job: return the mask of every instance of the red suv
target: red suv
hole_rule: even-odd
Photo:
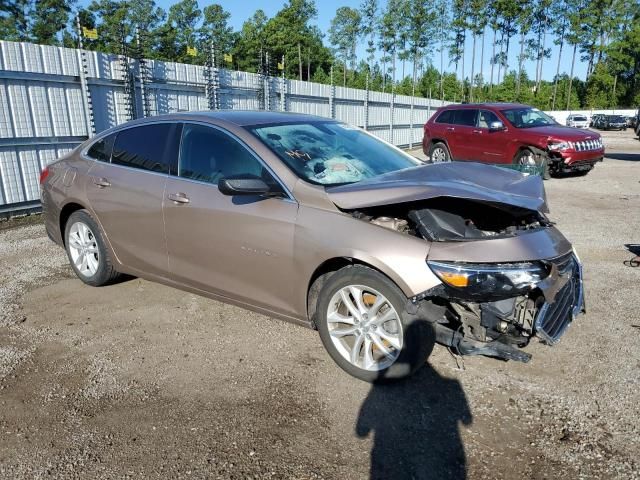
[[[543,112],[530,106],[518,104],[497,103],[493,104],[465,104],[444,106],[437,110],[424,126],[423,150],[432,162],[444,162],[453,160],[474,161],[497,164],[508,164],[545,166],[545,178],[554,173],[574,171],[585,174],[593,168],[595,163],[604,160],[604,147],[600,135],[592,131],[562,126]]]

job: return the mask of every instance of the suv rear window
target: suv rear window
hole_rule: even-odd
[[[126,129],[119,132],[118,131],[113,149],[112,163],[139,169],[163,173],[169,173],[169,165],[165,153],[165,147],[170,135],[172,125],[168,123],[159,124],[147,125]]]
[[[437,118],[435,123],[453,124],[454,115],[455,111],[453,110],[444,110]]]
[[[582,116],[577,116],[573,117],[573,120],[576,121],[586,121],[587,119],[586,117]]]

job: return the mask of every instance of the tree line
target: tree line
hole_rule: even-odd
[[[230,14],[215,2],[200,8],[197,0],[179,0],[166,11],[151,0],[93,0],[86,8],[77,6],[76,0],[4,0],[0,5],[0,39],[77,47],[76,14],[82,26],[97,33],[96,38],[84,38],[84,48],[110,53],[142,55],[146,58],[198,64],[208,63],[213,44],[218,66],[253,72],[268,70],[270,74],[339,85],[456,101],[520,101],[545,109],[603,108],[640,105],[640,0],[399,0],[363,0],[359,8],[339,7],[326,34],[312,24],[318,13],[314,0],[288,0],[271,19],[259,8],[236,32],[229,24]],[[577,60],[586,64],[586,78],[577,78],[574,73]],[[543,80],[543,72],[553,71],[552,80]],[[552,45],[558,58],[551,64]],[[134,28],[139,27],[140,44],[139,48]],[[364,46],[365,55],[358,57],[359,45]]]

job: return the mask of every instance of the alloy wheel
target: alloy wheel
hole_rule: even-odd
[[[402,324],[398,313],[389,300],[376,290],[362,285],[349,285],[338,290],[333,296],[329,304],[326,318],[330,337],[335,347],[342,356],[353,365],[359,368],[370,371],[379,371],[387,368],[395,362],[400,354],[403,344]]]
[[[82,222],[75,222],[71,227],[69,231],[68,245],[71,258],[79,273],[85,277],[91,277],[95,275],[99,268],[100,256],[96,239],[94,234],[88,225]]]
[[[534,155],[531,151],[526,151],[524,154],[520,155],[519,160],[520,165],[525,166],[536,166],[536,161]]]
[[[447,156],[447,154],[444,148],[438,147],[432,151],[431,156],[431,161],[434,163],[439,163],[446,162],[448,161]]]

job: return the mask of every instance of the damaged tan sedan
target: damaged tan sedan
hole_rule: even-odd
[[[531,356],[522,349],[536,336],[549,344],[556,344],[576,315],[584,309],[581,265],[571,245],[545,216],[547,209],[542,179],[490,166],[471,163],[425,164],[354,126],[318,117],[282,113],[229,111],[174,114],[130,122],[97,135],[41,173],[42,199],[48,235],[66,249],[71,264],[81,281],[96,287],[112,283],[121,273],[137,276],[316,328],[329,354],[347,373],[367,381],[403,378],[424,364],[433,339],[463,355],[484,355],[527,362]]]

